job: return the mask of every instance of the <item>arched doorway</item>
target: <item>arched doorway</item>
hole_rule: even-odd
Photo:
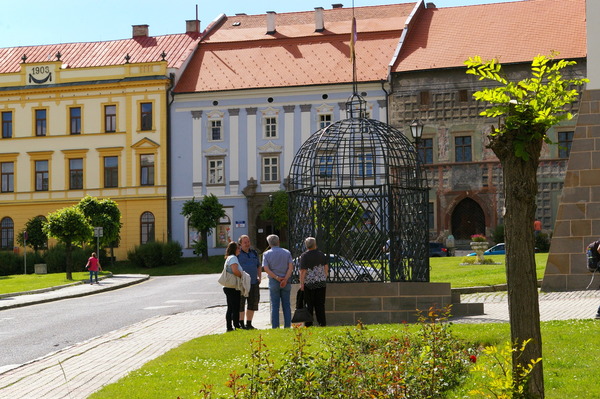
[[[486,230],[485,216],[482,208],[477,202],[470,198],[466,198],[459,202],[453,211],[451,221],[452,233],[456,239],[463,240],[468,240],[474,234],[485,234]]]

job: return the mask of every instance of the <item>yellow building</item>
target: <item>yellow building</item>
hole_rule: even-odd
[[[0,144],[0,250],[12,250],[16,245],[16,237],[29,219],[77,203],[86,195],[112,199],[117,202],[123,217],[119,248],[115,249],[116,258],[124,258],[128,249],[151,240],[168,240],[167,202],[168,158],[168,113],[170,90],[196,46],[200,36],[198,21],[188,21],[186,34],[149,37],[147,25],[133,26],[133,38],[106,42],[63,44],[0,49],[0,118],[2,122]]]

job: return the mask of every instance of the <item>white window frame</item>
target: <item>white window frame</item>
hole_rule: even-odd
[[[263,137],[266,139],[278,139],[278,119],[276,115],[267,115],[263,117]]]
[[[280,159],[279,155],[275,154],[267,154],[262,156],[262,162],[261,160],[262,168],[262,182],[267,183],[274,183],[280,181]],[[271,163],[275,160],[275,164]],[[268,172],[266,171],[271,170]],[[275,172],[272,171],[275,170]]]
[[[225,185],[225,157],[212,157],[207,159],[207,185],[212,186],[221,185]]]

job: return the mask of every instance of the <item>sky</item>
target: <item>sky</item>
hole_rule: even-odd
[[[232,15],[243,12],[249,15],[262,14],[272,10],[278,13],[314,10],[315,6],[330,9],[332,3],[340,3],[347,7],[351,7],[353,2],[355,7],[409,2],[414,0],[326,0],[228,0],[219,1],[195,0],[55,0],[51,1],[31,0],[26,1],[0,0],[0,4],[4,5],[0,18],[0,47],[11,47],[74,42],[87,42],[123,39],[131,37],[132,25],[148,24],[150,36],[180,33],[185,33],[185,21],[196,19],[196,4],[202,30],[221,14]],[[428,0],[438,7],[445,7],[504,2],[516,0]]]

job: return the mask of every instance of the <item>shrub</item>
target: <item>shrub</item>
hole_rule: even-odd
[[[48,273],[55,273],[66,272],[66,247],[62,244],[57,244],[48,249],[43,262],[47,264]],[[73,271],[86,271],[85,266],[89,257],[94,250],[89,249],[85,249],[78,247],[73,247],[71,254],[72,259]]]
[[[495,243],[498,243],[505,242],[505,232],[504,225],[497,225],[493,232],[492,233],[492,238]]]
[[[0,251],[0,275],[4,275],[23,274],[23,262],[22,257],[19,263],[19,256],[11,251]]]
[[[419,318],[421,328],[415,335],[406,329],[399,332],[400,336],[388,339],[374,338],[364,333],[366,329],[360,322],[356,329],[347,329],[333,339],[325,337],[328,349],[320,352],[311,351],[305,337],[311,331],[301,327],[295,330],[294,345],[277,364],[260,336],[253,340],[250,361],[244,373],[231,372],[227,386],[235,398],[394,398],[442,398],[445,392],[461,383],[468,373],[471,361],[470,350],[450,333],[451,324],[447,322],[448,310],[440,311],[431,309]],[[211,387],[203,386],[201,392],[205,398],[211,398]]]
[[[128,260],[137,267],[154,268],[154,267],[172,265],[178,264],[181,258],[181,245],[177,242],[151,242],[137,246],[132,250],[127,251]]]

